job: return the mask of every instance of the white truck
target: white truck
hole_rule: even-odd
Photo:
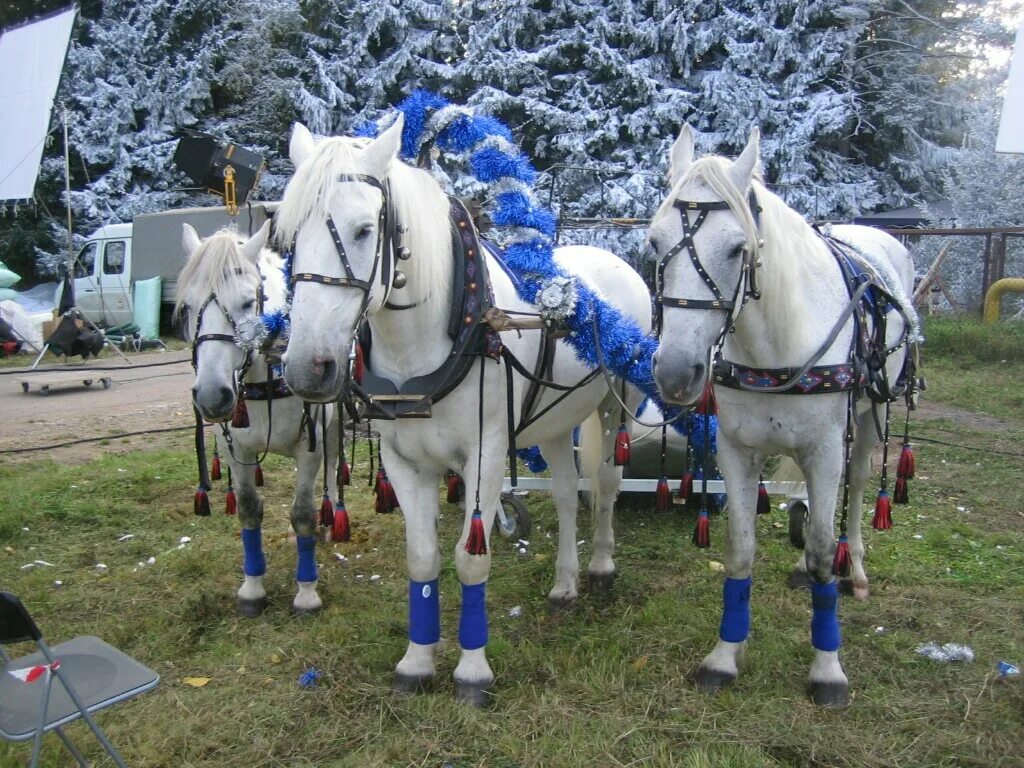
[[[171,330],[165,322],[173,305],[177,278],[187,257],[182,248],[182,224],[187,222],[195,228],[201,237],[205,237],[224,227],[232,226],[232,221],[225,207],[176,209],[158,213],[136,215],[131,224],[109,224],[95,231],[77,255],[74,267],[74,281],[76,304],[95,324],[109,327],[131,322],[133,318],[133,286],[136,281],[150,279],[159,275],[162,279],[161,318],[162,333]],[[276,210],[277,204],[264,202],[244,205],[240,209],[234,225],[242,235],[254,234]]]

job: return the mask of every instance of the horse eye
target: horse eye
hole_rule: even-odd
[[[733,259],[737,259],[743,257],[746,251],[746,245],[737,245],[730,254],[729,258]]]
[[[356,240],[360,240],[364,239],[369,236],[373,229],[371,225],[364,225],[356,234]]]
[[[247,311],[251,309],[255,306],[255,300],[248,300],[241,305],[241,309],[244,311]]]

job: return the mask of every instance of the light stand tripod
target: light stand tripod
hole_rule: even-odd
[[[75,257],[74,252],[72,228],[72,213],[70,205],[70,169],[68,127],[68,114],[66,106],[62,104],[61,109],[64,145],[65,175],[65,199],[67,219],[66,223],[67,231],[67,247],[68,251],[66,287],[70,287],[74,296],[73,282]],[[93,332],[98,333],[103,337],[104,347],[110,347],[131,366],[132,361],[115,345],[108,340],[104,332],[95,325],[82,311],[73,300],[69,309],[62,313],[62,320],[70,314],[74,315],[76,320],[81,319]],[[51,346],[49,340],[45,340],[43,347],[30,369],[34,370]]]

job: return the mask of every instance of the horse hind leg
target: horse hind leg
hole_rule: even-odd
[[[851,569],[849,577],[841,578],[839,586],[842,593],[851,595],[860,600],[866,600],[869,596],[869,585],[864,566],[865,550],[862,533],[863,525],[862,516],[865,510],[863,502],[864,492],[871,473],[871,456],[874,448],[878,443],[876,428],[870,409],[859,416],[855,441],[852,447],[849,470],[850,478],[848,524],[848,541],[851,557]]]
[[[540,445],[541,450],[550,467],[552,480],[552,491],[559,520],[558,547],[555,568],[555,582],[549,593],[549,606],[554,611],[562,610],[574,603],[578,595],[579,560],[577,546],[578,474],[575,463],[571,432],[561,437]]]
[[[596,523],[593,552],[587,571],[588,590],[595,593],[609,593],[613,585],[616,573],[616,566],[613,558],[615,545],[614,526],[614,508],[622,476],[622,468],[615,466],[613,459],[614,447],[619,419],[619,407],[615,399],[609,395],[596,413],[584,425],[582,445],[584,470],[591,483],[590,499],[592,512]],[[635,412],[640,400],[631,390],[628,396],[630,409]]]

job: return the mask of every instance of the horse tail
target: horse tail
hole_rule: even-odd
[[[580,429],[578,457],[582,476],[589,481],[589,504],[592,514],[596,514],[600,504],[600,493],[599,470],[604,460],[603,449],[604,440],[603,428],[598,411],[594,411],[582,424]]]

